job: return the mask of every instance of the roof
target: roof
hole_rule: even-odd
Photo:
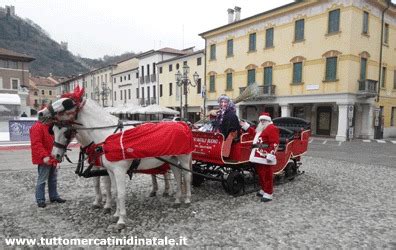
[[[8,50],[4,48],[0,48],[0,58],[13,59],[13,60],[24,61],[29,62],[35,60],[35,58],[29,56],[24,54],[19,53],[9,50]]]
[[[294,2],[284,5],[281,6],[255,15],[242,19],[241,20],[230,23],[227,24],[205,32],[199,34],[199,36],[203,37],[208,34],[212,32],[220,30],[227,27],[230,27],[236,24],[240,24],[249,20],[255,19],[255,18],[271,14],[280,10],[281,9],[287,8],[292,6],[306,2],[304,1],[294,1]]]
[[[198,51],[184,55],[179,56],[168,59],[157,63],[157,65],[158,65],[168,62],[177,60],[187,57],[202,53],[203,54],[204,54],[204,50],[200,50]]]
[[[19,105],[21,104],[21,100],[18,94],[5,94],[1,93],[0,96],[0,104],[4,104]]]
[[[33,76],[29,77],[29,80],[36,86],[43,86],[56,87],[54,86],[58,83],[56,83],[53,81],[45,77],[31,77]]]
[[[172,48],[167,47],[157,50],[150,50],[146,52],[140,53],[140,54],[136,56],[136,58],[140,58],[156,53],[165,53],[172,54],[183,55],[189,53],[189,52]]]

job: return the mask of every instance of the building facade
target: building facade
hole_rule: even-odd
[[[159,105],[167,107],[180,111],[181,111],[185,105],[185,97],[183,85],[178,85],[176,81],[176,73],[183,74],[183,66],[187,65],[189,68],[188,78],[192,84],[187,85],[187,95],[188,115],[186,117],[189,121],[194,122],[199,120],[202,113],[203,113],[204,101],[203,95],[204,87],[203,79],[204,75],[204,62],[205,58],[203,49],[195,52],[191,52],[185,55],[178,56],[167,60],[162,61],[157,64],[159,88]],[[199,77],[195,84],[193,75],[197,73]]]
[[[29,115],[30,109],[28,106],[28,95],[29,75],[29,63],[35,59],[29,56],[8,50],[1,48],[0,49],[0,112],[2,117],[17,116],[24,112]]]
[[[139,63],[137,58],[133,57],[133,58],[118,62],[116,67],[112,75],[112,91],[113,105],[111,106],[117,107],[128,104],[138,105],[138,100],[137,93],[139,77],[138,70]]]
[[[52,78],[48,77],[37,77],[29,76],[29,92],[28,105],[31,109],[28,114],[34,115],[44,106],[57,99],[57,93],[56,86],[59,82]]]
[[[228,24],[200,34],[205,40],[207,96],[209,107],[217,105],[216,100],[219,95],[226,94],[233,98],[237,97],[247,85],[256,82],[260,87],[260,97],[238,104],[238,111],[241,118],[255,120],[260,112],[265,111],[275,117],[282,116],[291,116],[300,117],[311,121],[313,135],[334,137],[338,140],[343,141],[349,138],[373,138],[382,132],[386,136],[396,135],[395,127],[396,103],[396,35],[396,7],[391,3],[384,16],[384,30],[381,35],[382,12],[388,7],[385,1],[351,1],[347,0],[327,1],[297,1],[251,17],[235,21]],[[380,52],[381,36],[383,41],[381,57]]]

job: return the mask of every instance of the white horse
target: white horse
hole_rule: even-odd
[[[105,139],[113,133],[115,128],[92,129],[92,128],[113,126],[118,124],[118,119],[104,111],[101,107],[94,102],[88,99],[83,101],[83,106],[76,102],[71,98],[61,98],[48,107],[39,112],[40,119],[47,119],[55,118],[59,121],[74,123],[73,127],[77,130],[79,135],[86,141],[92,141],[97,144],[105,141]],[[116,202],[117,208],[114,217],[118,217],[117,226],[120,230],[125,227],[126,210],[125,207],[125,182],[126,174],[133,160],[123,160],[115,162],[109,162],[103,154],[101,157],[102,165],[107,169],[112,183],[115,187],[116,193]],[[171,169],[174,174],[177,186],[175,197],[175,204],[181,204],[182,190],[182,185],[184,184],[185,197],[184,201],[187,205],[191,203],[191,184],[192,154],[187,154],[172,156],[163,156],[162,158],[169,161],[176,161],[181,167],[188,171],[183,171],[178,167],[171,165]],[[155,158],[143,158],[137,169],[142,170],[152,169],[160,166],[165,163]],[[58,130],[55,129],[55,141],[65,141],[65,128]],[[61,159],[65,153],[65,149],[54,147],[52,153],[56,158]]]

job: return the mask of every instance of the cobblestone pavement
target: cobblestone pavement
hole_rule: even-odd
[[[35,238],[48,237],[77,238],[168,237],[172,238],[187,237],[188,245],[194,247],[217,246],[221,247],[288,248],[387,248],[396,249],[396,181],[396,168],[388,164],[377,164],[348,161],[327,155],[319,146],[303,158],[301,170],[306,172],[291,182],[276,186],[274,200],[269,203],[261,203],[253,193],[235,198],[225,193],[220,183],[206,182],[201,187],[193,189],[192,206],[172,207],[172,199],[160,196],[153,198],[148,197],[151,187],[150,176],[136,175],[127,185],[127,211],[128,215],[127,228],[119,232],[108,226],[113,223],[110,215],[103,214],[102,210],[92,210],[93,194],[92,181],[76,177],[73,168],[66,164],[60,169],[58,184],[60,194],[68,201],[64,204],[50,204],[44,209],[37,208],[34,198],[36,171],[30,163],[30,153],[26,150],[15,152],[0,152],[0,176],[1,180],[0,189],[0,247],[5,245],[5,238]],[[29,170],[6,167],[15,161]]]

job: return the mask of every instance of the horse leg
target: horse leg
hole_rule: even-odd
[[[191,154],[182,158],[183,169],[184,168],[191,170],[189,171],[183,171],[184,179],[185,191],[186,193],[185,204],[190,204],[191,202],[191,189],[192,177],[192,173],[190,172],[192,170],[192,158]]]
[[[101,206],[102,198],[102,194],[100,186],[100,177],[94,177],[93,179],[95,194],[95,199],[93,203],[93,208],[96,209],[103,207]]]
[[[167,172],[163,175],[164,179],[164,182],[165,186],[163,195],[164,197],[168,197],[171,193],[172,189],[171,191],[170,178],[169,172]]]
[[[182,188],[182,181],[181,170],[179,168],[172,166],[171,168],[174,175],[175,180],[177,185],[177,188],[175,196],[175,204],[179,204],[181,203],[180,199],[182,194],[181,190]]]
[[[152,190],[149,196],[150,197],[155,197],[156,195],[157,190],[158,192],[158,185],[156,175],[151,174],[153,175],[151,175],[152,183]]]
[[[117,228],[120,229],[126,228],[125,227],[126,212],[125,205],[126,187],[125,178],[126,170],[128,169],[123,170],[122,166],[115,166],[113,170],[114,176],[116,181],[117,195],[117,202],[118,200],[117,209],[119,217],[119,218],[117,222]]]
[[[114,191],[114,195],[116,202],[116,211],[114,215],[113,216],[114,218],[118,218],[119,216],[119,212],[118,210],[119,208],[117,196],[116,179],[114,175],[113,171],[108,169],[108,173],[110,178],[110,183],[112,188],[109,189],[115,190]],[[106,213],[110,213],[111,211],[111,199],[106,199],[105,212]]]
[[[112,202],[111,187],[111,180],[109,176],[105,176],[101,179],[103,179],[103,182],[106,194],[106,201],[104,207],[105,211],[107,210],[109,214],[111,211]]]

